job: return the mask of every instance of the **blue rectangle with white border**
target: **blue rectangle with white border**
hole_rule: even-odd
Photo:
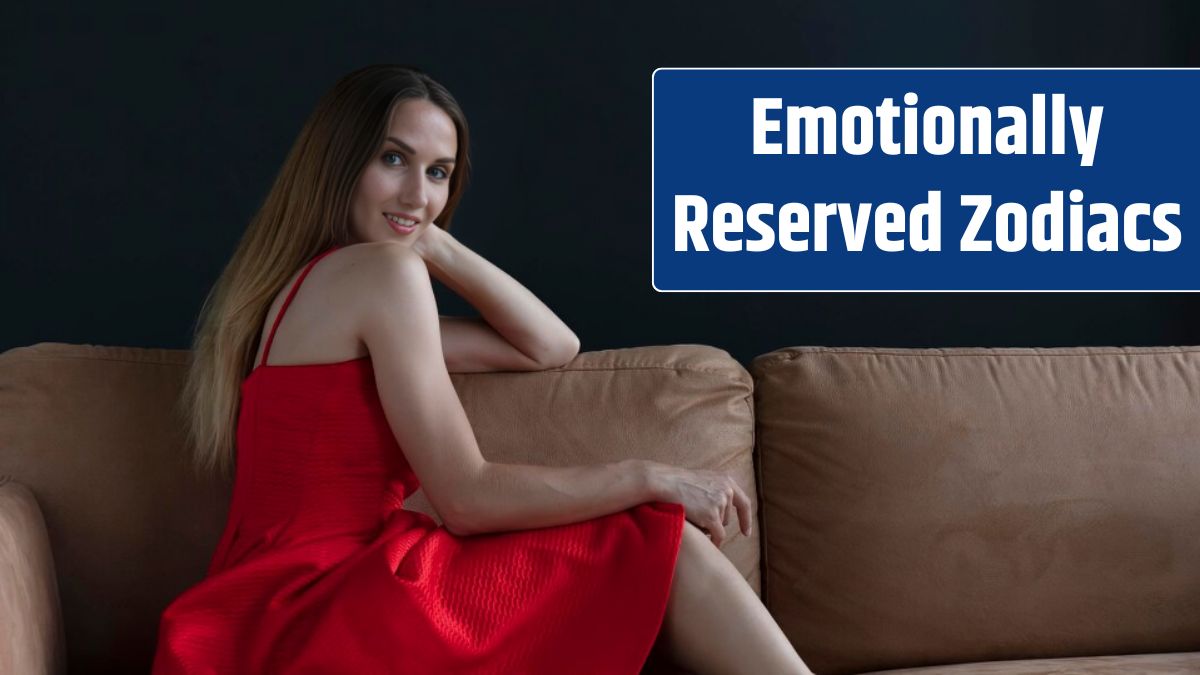
[[[659,291],[1180,291],[1200,290],[1200,233],[1195,230],[1200,69],[706,69],[660,68],[652,74],[652,286]],[[966,152],[964,131],[971,131],[971,153]]]

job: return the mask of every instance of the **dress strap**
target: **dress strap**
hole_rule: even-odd
[[[316,256],[307,264],[292,287],[275,319],[267,339],[262,360],[260,365],[266,365],[270,349],[277,329],[283,316],[304,279],[319,260],[340,247],[335,245]]]

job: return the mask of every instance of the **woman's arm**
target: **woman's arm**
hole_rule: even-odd
[[[462,498],[466,524],[460,526],[462,533],[467,535],[539,528],[574,523],[621,511],[646,502],[666,500],[655,476],[664,465],[649,460],[626,459],[607,463],[561,467],[489,462],[482,464],[470,489]]]
[[[440,228],[429,227],[412,246],[424,261],[430,274],[462,297],[480,312],[482,319],[463,317],[441,317],[443,353],[450,372],[472,372],[494,370],[539,370],[561,366],[575,357],[579,350],[579,339],[546,305],[520,283]]]
[[[665,489],[659,475],[667,475],[659,464],[634,458],[601,465],[558,467],[490,463],[484,459],[464,409],[443,362],[432,282],[424,262],[406,246],[375,246],[362,249],[361,264],[354,268],[358,287],[382,289],[377,293],[356,295],[354,311],[357,332],[369,350],[381,406],[397,442],[433,506],[451,532],[461,535],[561,525],[611,514],[654,499]]]

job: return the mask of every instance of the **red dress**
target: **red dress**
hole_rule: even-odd
[[[400,508],[420,485],[389,427],[378,398],[370,357],[325,364],[265,365],[276,327],[307,273],[333,247],[312,259],[291,289],[268,336],[262,362],[242,383],[237,432],[236,476],[228,520],[205,578],[166,606],[160,620],[154,675],[235,673],[480,674],[639,673],[663,621],[684,521],[682,505],[655,501],[588,521],[537,529],[457,537],[425,515]]]

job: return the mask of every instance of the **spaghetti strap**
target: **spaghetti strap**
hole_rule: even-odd
[[[266,342],[262,359],[259,365],[266,365],[270,349],[272,345],[275,333],[282,318],[297,291],[307,275],[319,260],[340,247],[335,245],[316,256],[308,263],[290,290],[274,321]]]

